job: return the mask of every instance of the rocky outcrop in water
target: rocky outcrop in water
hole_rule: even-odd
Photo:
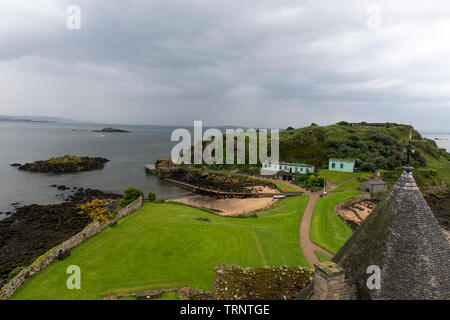
[[[174,170],[170,178],[174,179],[178,181],[201,187],[227,192],[249,192],[254,189],[264,187],[277,190],[277,187],[274,183],[260,180],[253,179],[247,176],[239,175],[227,175],[223,174],[206,172],[195,170],[188,170],[181,169],[177,170]]]
[[[121,197],[120,195],[103,193],[102,191],[89,189],[84,190],[80,188],[76,193],[68,197],[66,202],[53,205],[39,205],[35,204],[18,208],[15,213],[0,221],[0,288],[6,281],[9,273],[17,267],[24,267],[29,265],[36,259],[47,251],[63,242],[79,232],[92,221],[88,216],[77,214],[78,210],[76,208],[79,204],[91,201],[94,199],[116,199]]]
[[[64,173],[77,172],[95,170],[104,168],[105,163],[110,160],[104,158],[98,157],[79,157],[75,156],[65,155],[65,156],[56,158],[52,158],[47,160],[41,160],[30,163],[27,163],[19,167],[19,170],[34,172],[41,172]]]
[[[108,128],[104,128],[100,130],[93,130],[93,132],[108,133],[129,133],[130,131],[123,130],[109,127]]]

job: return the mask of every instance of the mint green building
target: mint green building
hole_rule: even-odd
[[[350,159],[346,159],[330,158],[329,161],[329,170],[333,171],[350,172],[354,172],[355,166],[355,160]]]

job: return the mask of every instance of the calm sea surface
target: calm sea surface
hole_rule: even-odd
[[[14,211],[13,203],[17,203],[21,206],[35,203],[42,204],[58,203],[62,201],[61,191],[49,186],[53,184],[98,189],[107,192],[114,192],[121,193],[126,187],[131,185],[139,187],[146,193],[150,191],[155,192],[159,197],[168,199],[187,194],[186,190],[181,189],[174,185],[160,180],[156,176],[146,175],[144,165],[155,162],[157,158],[169,155],[174,143],[169,140],[173,128],[168,127],[140,126],[114,126],[122,129],[131,131],[131,133],[96,133],[90,131],[100,129],[109,125],[37,123],[0,122],[0,212]],[[42,160],[65,154],[105,157],[110,160],[102,170],[97,170],[72,174],[61,174],[33,173],[21,171],[9,165],[16,162],[23,164],[37,160]],[[4,218],[4,214],[0,214],[0,219]]]
[[[434,140],[439,148],[445,148],[447,152],[450,152],[450,134],[426,134],[421,135],[426,138]],[[435,140],[435,136],[437,135],[439,138],[439,140]]]

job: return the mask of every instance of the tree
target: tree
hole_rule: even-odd
[[[156,194],[152,192],[149,192],[148,197],[147,199],[152,202],[156,200]]]
[[[144,197],[144,193],[139,189],[135,187],[131,186],[128,187],[128,188],[124,190],[124,194],[125,194],[123,198],[119,204],[119,208],[123,208],[127,206],[136,200],[141,196]]]

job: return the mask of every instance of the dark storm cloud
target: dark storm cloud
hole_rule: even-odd
[[[34,1],[10,0],[0,2],[0,114],[27,114],[61,116],[86,120],[151,124],[189,124],[197,118],[212,126],[230,124],[260,127],[274,127],[299,126],[315,122],[323,124],[342,120],[411,122],[422,129],[447,129],[450,117],[449,96],[450,7],[445,1],[436,1],[432,7],[425,1],[303,1],[180,1],[104,1],[82,0],[61,1],[39,0]],[[81,8],[81,30],[66,29],[67,7],[73,3]],[[366,26],[368,5],[378,5],[381,11],[381,27],[374,31]]]

